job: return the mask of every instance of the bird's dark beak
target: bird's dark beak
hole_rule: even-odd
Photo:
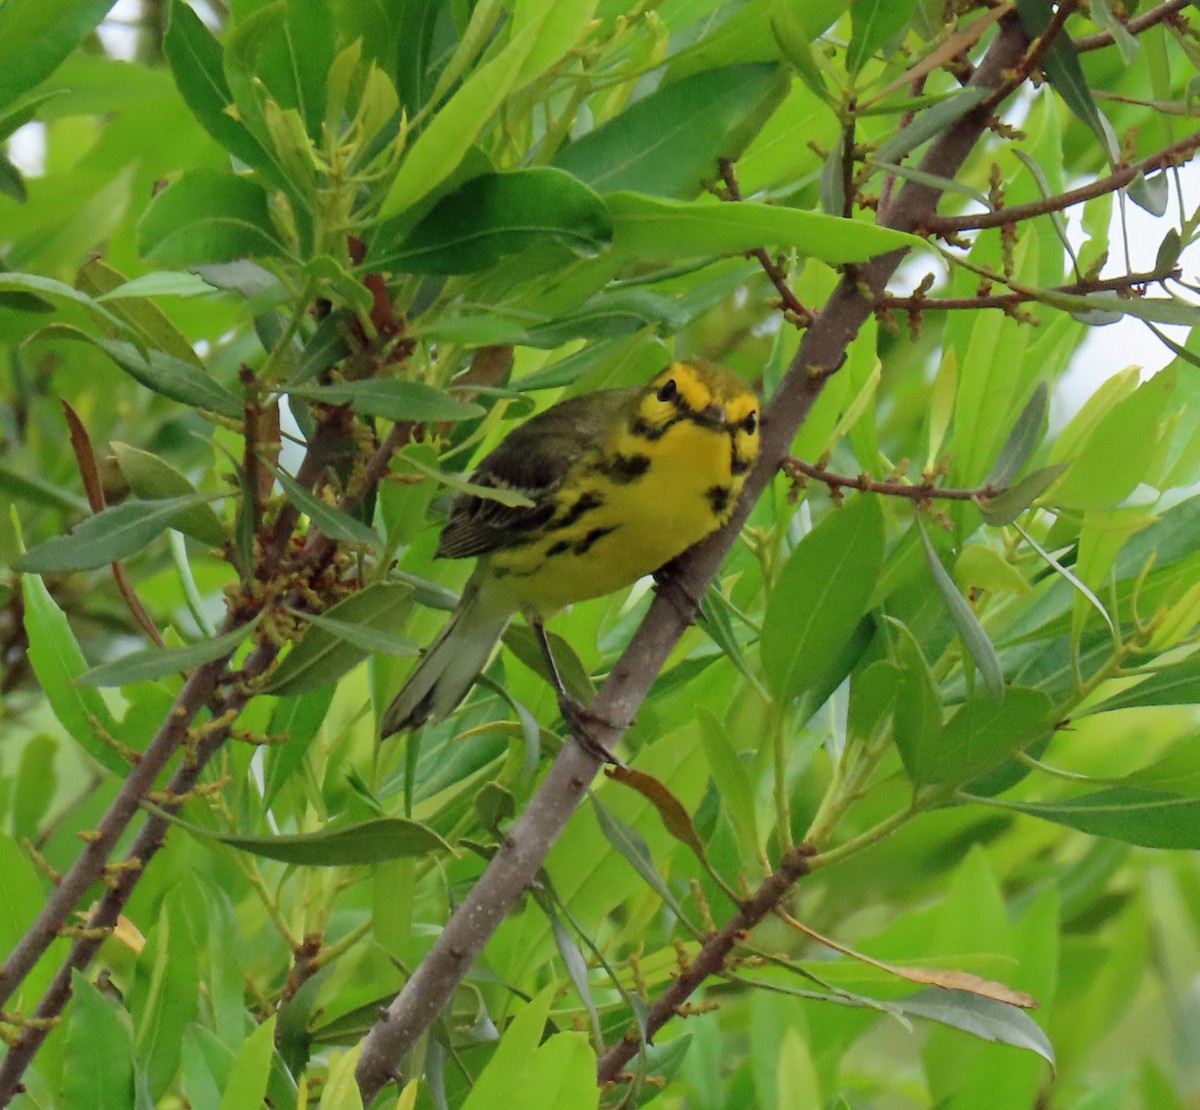
[[[698,422],[704,426],[719,430],[724,430],[727,422],[724,409],[716,404],[711,404],[697,414]]]

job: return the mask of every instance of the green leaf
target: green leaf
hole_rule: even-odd
[[[163,46],[163,50],[183,99],[203,128],[226,149],[247,165],[266,173],[277,185],[283,183],[271,156],[232,111],[233,99],[224,71],[222,47],[185,0],[172,0]]]
[[[1095,705],[1087,707],[1086,714],[1093,714],[1140,706],[1191,705],[1200,703],[1200,654],[1193,654],[1184,659],[1162,668],[1150,676]]]
[[[324,828],[314,833],[271,836],[245,836],[218,832],[181,819],[153,806],[147,807],[202,840],[215,841],[260,857],[290,864],[309,866],[344,866],[367,865],[397,859],[425,856],[439,850],[455,855],[452,846],[430,828],[418,822],[398,817],[377,818],[362,822]]]
[[[1052,700],[1043,691],[1020,687],[1009,687],[998,706],[989,694],[976,693],[965,702],[945,725],[935,743],[926,746],[919,764],[907,768],[916,785],[962,783],[982,773],[1051,730],[1054,723],[1051,718]]]
[[[480,406],[453,398],[442,391],[421,383],[388,378],[346,382],[324,386],[306,386],[289,391],[307,400],[328,404],[350,404],[356,413],[367,416],[376,416],[399,422],[460,421],[479,417],[485,412]]]
[[[212,411],[231,419],[240,420],[243,415],[243,406],[237,397],[193,363],[154,349],[144,352],[132,343],[93,335],[66,324],[53,324],[41,330],[39,336],[90,342],[102,350],[123,370],[148,389],[185,404]]]
[[[993,698],[999,700],[1004,696],[1004,674],[995,649],[972,609],[941,562],[929,539],[919,516],[916,522],[929,566],[937,588],[968,650],[979,668],[988,690]]]
[[[62,1099],[59,1105],[68,1110],[125,1110],[136,1105],[132,1032],[129,1015],[118,1002],[102,994],[79,968],[72,969],[72,992],[74,1004],[68,1021],[63,1059]]]
[[[785,72],[774,63],[752,63],[705,70],[659,89],[558,152],[552,162],[601,193],[625,190],[687,200],[700,194],[704,182],[717,179],[719,157],[737,159],[786,90],[788,82]]]
[[[1093,131],[1107,153],[1109,163],[1115,163],[1120,156],[1112,129],[1097,108],[1081,66],[1073,43],[1065,31],[1060,31],[1041,60],[1048,81],[1074,114]],[[1043,0],[1017,0],[1017,12],[1027,33],[1032,37],[1041,36],[1049,27],[1052,17],[1052,7]]]
[[[372,653],[380,653],[396,656],[414,656],[420,653],[421,645],[409,638],[387,631],[381,630],[319,614],[301,614],[304,620],[345,642]]]
[[[655,865],[653,857],[645,840],[637,830],[608,811],[593,794],[592,798],[593,808],[601,831],[612,846],[637,872],[675,914],[686,921],[686,915]]]
[[[1158,373],[1111,408],[1088,435],[1054,493],[1054,503],[1071,509],[1092,510],[1111,508],[1132,493],[1140,482],[1147,480],[1155,454],[1154,447],[1163,432],[1163,422],[1170,405],[1177,404],[1178,380],[1177,366]],[[1112,465],[1114,459],[1121,459],[1122,466]]]
[[[745,764],[738,754],[723,723],[705,706],[699,706],[700,735],[713,782],[728,813],[738,839],[742,867],[755,867],[760,855],[761,849],[757,822],[754,787]]]
[[[155,501],[131,500],[86,518],[67,535],[56,537],[32,548],[13,562],[14,569],[37,574],[59,573],[96,568],[128,557],[142,550],[167,528],[181,512],[203,502],[206,495],[195,494]]]
[[[268,209],[267,195],[264,189],[248,179],[207,167],[190,169],[150,201],[138,225],[138,249],[143,256],[157,262],[182,266],[229,262],[245,258],[286,256],[287,252],[276,234]]]
[[[4,194],[21,203],[27,199],[27,192],[23,177],[18,169],[4,154],[0,152],[0,193]]]
[[[544,988],[528,1001],[507,1026],[494,1053],[463,1103],[461,1110],[489,1110],[502,1104],[512,1091],[513,1080],[529,1062],[541,1042],[556,990],[555,985]]]
[[[35,3],[17,1],[0,5],[0,108],[5,107],[47,78],[95,28],[113,5],[114,0],[39,0]]]
[[[521,30],[488,62],[478,67],[434,116],[410,148],[380,209],[380,218],[386,218],[411,208],[453,172],[504,101],[517,79],[523,64],[536,44],[538,27],[535,22]]]
[[[340,509],[329,504],[306,489],[292,477],[282,470],[276,470],[275,475],[288,499],[327,537],[347,543],[364,546],[373,550],[379,547],[379,538],[372,528]]]
[[[1030,1016],[1017,1007],[967,991],[937,988],[930,988],[888,1004],[898,1007],[902,1013],[939,1022],[981,1038],[1034,1052],[1053,1066],[1055,1062],[1053,1046],[1045,1033]]]
[[[199,992],[199,972],[197,960],[197,941],[186,912],[183,889],[177,886],[161,904],[156,925],[149,933],[139,956],[133,986],[127,993],[129,1008],[134,1020],[134,1044],[145,1071],[151,1097],[157,1102],[168,1090],[179,1066],[183,1030],[196,1016]]]
[[[982,515],[989,525],[1000,526],[1011,524],[1043,493],[1051,486],[1070,464],[1065,462],[1035,470],[999,496],[977,502]]]
[[[912,123],[887,140],[871,157],[872,162],[894,163],[931,139],[940,135],[990,96],[992,90],[973,86],[958,92],[947,100],[918,112]]]
[[[909,779],[917,785],[927,781],[927,769],[937,757],[942,731],[942,707],[939,688],[919,646],[909,629],[892,619],[890,623],[899,637],[896,654],[899,675],[894,697],[894,733],[897,747]]]
[[[1036,449],[1041,438],[1048,409],[1049,391],[1045,381],[1041,381],[1015,423],[985,484],[997,487],[1007,486],[1017,475]]]
[[[851,77],[855,76],[869,59],[904,28],[912,17],[915,0],[850,0],[852,35],[846,58],[846,66]]]
[[[368,655],[369,651],[319,627],[310,627],[266,681],[262,692],[283,696],[300,694],[334,681]],[[333,606],[323,615],[331,620],[387,631],[402,624],[412,603],[413,593],[409,587],[392,583],[374,583]]]
[[[863,614],[882,565],[884,542],[883,516],[876,497],[863,495],[853,498],[841,509],[830,513],[799,544],[786,563],[771,594],[763,624],[762,649],[763,664],[770,686],[780,699],[793,700],[820,681],[827,668],[850,641]]]
[[[273,1056],[276,1015],[271,1015],[266,1021],[259,1025],[245,1041],[233,1062],[218,1110],[260,1110],[267,1090]]]
[[[122,777],[128,773],[128,766],[114,751],[97,737],[91,718],[109,735],[118,735],[118,726],[98,690],[77,688],[74,681],[88,669],[86,662],[63,613],[56,604],[41,578],[31,575],[22,575],[25,629],[29,644],[28,659],[53,712],[66,731],[90,756],[107,769]]]
[[[124,477],[136,495],[143,500],[153,500],[173,497],[198,495],[198,491],[185,476],[158,456],[117,441],[111,441],[111,447]],[[185,510],[170,525],[179,531],[213,547],[223,548],[226,538],[226,530],[219,517],[206,502]]]
[[[1102,836],[1149,848],[1197,850],[1200,846],[1200,798],[1130,785],[1120,785],[1057,803],[1010,802],[993,799],[971,799],[982,803],[1024,813],[1095,836]]]
[[[1090,0],[1089,9],[1092,20],[1111,34],[1125,67],[1131,66],[1136,58],[1140,48],[1138,40],[1114,14],[1108,0]],[[1160,211],[1157,215],[1164,214]]]
[[[0,886],[0,950],[9,954],[37,917],[43,906],[46,894],[29,858],[10,836],[0,831],[0,871],[6,879]]]
[[[182,648],[168,649],[155,647],[132,653],[110,663],[93,668],[76,679],[77,686],[112,687],[153,680],[192,669],[232,653],[243,641],[257,622],[255,620],[242,625],[228,633]]]
[[[779,206],[746,202],[672,201],[623,192],[604,197],[614,218],[614,251],[646,262],[743,253],[761,247],[787,247],[833,265],[862,261],[890,251],[926,245],[916,237],[867,223]]]
[[[507,256],[543,243],[561,245],[582,257],[592,257],[608,247],[613,237],[613,221],[601,197],[571,175],[553,167],[538,167],[477,176],[443,199],[392,250],[377,244],[371,256],[372,266],[415,273],[461,274],[489,268]]]
[[[27,838],[36,843],[38,839],[39,827],[48,810],[58,785],[54,764],[59,745],[55,738],[44,734],[39,734],[30,739],[23,748],[15,781],[11,810],[12,833],[19,840]]]

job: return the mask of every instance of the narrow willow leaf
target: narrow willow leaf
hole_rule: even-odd
[[[1041,381],[1015,423],[985,484],[995,487],[1006,487],[1020,471],[1036,449],[1040,441],[1048,407],[1049,391],[1045,381]]]
[[[1089,706],[1084,712],[1089,715],[1127,708],[1143,706],[1188,705],[1200,704],[1200,654],[1193,653],[1185,659],[1165,667],[1150,676],[1093,706]]]
[[[602,199],[586,185],[563,170],[551,167],[535,167],[477,176],[443,199],[391,250],[377,243],[371,258],[374,266],[414,273],[462,274],[489,268],[507,256],[543,243],[562,245],[581,257],[594,257],[612,243],[613,221]]]
[[[247,636],[257,622],[257,618],[223,635],[182,648],[171,649],[153,648],[133,653],[115,661],[91,669],[75,680],[79,686],[112,687],[156,679],[196,668],[233,652]]]
[[[772,63],[757,62],[708,68],[660,88],[559,151],[552,162],[600,193],[622,190],[662,197],[689,199],[700,194],[703,182],[716,177],[718,157],[737,158],[785,91],[789,82],[784,68]]]
[[[291,389],[292,393],[307,400],[328,404],[349,404],[359,415],[376,416],[399,422],[460,421],[479,417],[485,412],[480,406],[453,398],[441,391],[421,383],[390,379],[370,379],[323,386],[307,386]]]
[[[278,238],[271,219],[266,190],[249,179],[209,167],[192,168],[151,200],[138,224],[138,248],[143,257],[169,265],[223,264],[245,258],[286,256],[287,251]]]
[[[441,470],[425,463],[408,451],[399,456],[403,462],[425,475],[434,479],[459,493],[464,493],[487,500],[492,500],[509,507],[530,507],[534,504],[527,496],[516,491],[484,486],[471,482],[459,474]]]
[[[1055,803],[1016,802],[996,799],[970,798],[976,802],[1023,813],[1075,829],[1093,836],[1102,836],[1149,848],[1200,850],[1200,798],[1132,785],[1118,785],[1093,793]]]
[[[379,547],[379,538],[372,528],[341,510],[327,503],[306,489],[291,476],[281,470],[276,470],[275,475],[288,499],[325,535],[331,539],[367,547],[373,550]]]
[[[613,216],[615,233],[612,251],[644,261],[681,259],[726,254],[740,254],[761,247],[787,247],[833,265],[864,260],[897,249],[928,246],[925,242],[911,235],[863,222],[790,208],[747,202],[708,203],[667,200],[629,192],[607,194],[605,199]]]
[[[1069,461],[1036,470],[998,496],[975,502],[988,525],[999,526],[1011,524],[1041,496],[1069,466]]]
[[[6,107],[50,76],[67,57],[101,22],[112,5],[112,0],[43,0],[36,4],[19,3],[0,5],[0,108]]]
[[[129,501],[86,518],[67,535],[54,538],[32,548],[14,562],[14,570],[39,574],[67,572],[101,567],[139,552],[170,526],[180,513],[207,501],[207,495],[196,494],[155,501]]]
[[[1004,696],[1004,678],[1002,668],[994,647],[969,605],[942,564],[929,539],[921,519],[917,518],[917,526],[934,581],[968,650],[974,658],[991,696],[997,700]]]
[[[123,476],[138,497],[144,500],[151,500],[199,494],[187,477],[158,456],[117,441],[112,441],[111,446]],[[171,523],[172,527],[212,547],[223,548],[226,538],[226,528],[209,504],[201,503],[180,513]]]
[[[781,573],[769,601],[763,625],[761,656],[770,686],[780,699],[793,699],[818,684],[830,664],[850,642],[860,622],[882,565],[884,542],[883,516],[877,498],[862,494],[830,514],[797,546]]]
[[[104,995],[83,972],[76,968],[72,972],[72,992],[74,1003],[67,1025],[62,1067],[62,1106],[67,1107],[115,1108],[136,1106],[132,1030],[129,1015],[122,1005]]]
[[[636,791],[654,806],[665,828],[671,835],[689,848],[702,863],[707,863],[705,852],[690,815],[679,800],[662,781],[651,775],[633,768],[611,766],[606,769],[606,775]]]
[[[909,1015],[939,1022],[981,1038],[1034,1052],[1053,1066],[1055,1062],[1053,1046],[1046,1034],[1036,1022],[1019,1008],[966,991],[931,988],[889,1003]]]
[[[420,653],[421,645],[409,638],[386,631],[334,618],[327,615],[307,613],[299,615],[307,622],[345,642],[372,653],[376,652],[396,656],[413,656]]]
[[[920,112],[909,126],[897,132],[875,152],[875,158],[882,162],[895,163],[922,144],[944,132],[958,120],[976,107],[992,93],[991,89],[973,86],[963,90],[948,100]]]
[[[1140,174],[1126,187],[1125,192],[1134,203],[1158,219],[1166,213],[1170,197],[1170,175],[1164,171],[1148,178]]]
[[[722,802],[728,813],[738,839],[742,866],[749,869],[758,863],[761,852],[753,784],[745,764],[739,756],[722,722],[705,706],[700,706],[698,714],[701,740],[713,783],[718,785]]]
[[[1102,618],[1109,629],[1114,641],[1119,643],[1119,633],[1106,608],[1093,591],[1068,568],[1057,560],[1047,551],[1023,528],[1013,520],[1012,524],[1024,539],[1042,559],[1082,595]]]
[[[366,657],[372,649],[365,649],[323,628],[314,626],[309,628],[264,683],[263,692],[281,696],[301,694],[334,681]],[[413,591],[407,586],[395,583],[373,583],[330,608],[323,616],[332,620],[385,631],[401,626],[413,602]]]
[[[1036,160],[1018,147],[1014,146],[1013,151],[1027,168],[1036,181],[1043,200],[1055,196],[1055,190],[1051,187],[1043,169]],[[1051,210],[1048,214],[1059,238],[1076,271],[1080,269],[1076,254],[1067,232],[1066,222],[1061,211]]]
[[[245,836],[223,833],[181,819],[147,803],[147,808],[202,840],[213,841],[262,857],[285,863],[308,866],[346,866],[363,865],[404,858],[424,856],[436,851],[456,854],[450,844],[430,828],[418,822],[396,817],[377,818],[362,822],[326,828],[314,833],[271,836]]]
[[[870,59],[905,27],[911,18],[916,5],[914,0],[858,0],[850,5],[852,34],[846,57],[846,66],[851,77],[855,76]]]
[[[247,1037],[231,1064],[222,1099],[217,1110],[250,1110],[262,1106],[267,1091],[273,1057],[276,1018],[273,1014]]]
[[[998,707],[990,694],[977,693],[961,706],[945,725],[935,743],[928,748],[916,784],[958,784],[969,780],[997,765],[1017,751],[1043,736],[1053,727],[1051,698],[1042,691],[1020,687],[1010,687],[1005,691],[1003,700]]]
[[[111,748],[99,739],[91,722],[93,717],[108,735],[119,735],[118,725],[97,690],[76,688],[75,680],[87,670],[86,662],[64,614],[55,602],[41,578],[26,574],[22,579],[25,630],[28,640],[28,659],[54,714],[67,732],[85,752],[108,770],[122,776],[128,772],[128,766]]]
[[[1131,66],[1138,54],[1140,47],[1138,40],[1114,14],[1108,0],[1090,0],[1089,8],[1091,17],[1096,23],[1111,34],[1125,67]]]
[[[612,846],[638,873],[672,911],[683,920],[687,919],[685,913],[656,867],[648,845],[636,829],[622,821],[610,812],[593,796],[593,809],[602,832]]]
[[[556,947],[574,987],[588,1014],[593,1042],[601,1045],[603,1040],[598,1011],[590,987],[587,962],[574,939],[562,924],[550,898],[542,896],[537,902],[550,921]]]
[[[62,338],[90,342],[102,350],[122,369],[146,388],[180,402],[217,413],[231,419],[241,419],[244,407],[236,396],[194,364],[158,350],[150,349],[144,353],[132,343],[96,336],[64,324],[52,324],[38,334],[48,338]]]

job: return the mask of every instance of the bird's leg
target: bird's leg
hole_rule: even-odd
[[[626,765],[606,747],[593,738],[589,728],[594,722],[612,729],[617,726],[581,703],[570,694],[563,683],[543,621],[536,617],[530,617],[529,622],[535,633],[547,664],[556,693],[560,712],[570,728],[572,737],[587,752],[603,762],[622,767]]]
[[[682,580],[678,571],[678,559],[673,559],[653,573],[656,586],[656,592],[666,597],[687,624],[693,623],[701,607],[701,600]]]

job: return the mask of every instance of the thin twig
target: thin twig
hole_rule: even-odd
[[[1167,1],[1129,20],[1125,25],[1130,34],[1135,35],[1159,22],[1168,21],[1188,5],[1189,0],[1167,0]],[[1077,52],[1091,51],[1113,44],[1114,40],[1112,33],[1108,31],[1102,31],[1091,35],[1082,36],[1074,40],[1074,47]]]
[[[897,481],[875,480],[864,474],[855,476],[836,473],[789,456],[783,463],[781,469],[794,476],[798,475],[821,482],[831,489],[853,489],[885,495],[906,498],[919,503],[926,503],[936,500],[949,500],[964,501],[985,500],[999,496],[1005,490],[988,485],[976,488],[942,488],[928,480],[916,485]]]
[[[814,851],[806,844],[802,844],[787,852],[782,858],[778,869],[768,877],[721,930],[704,943],[696,957],[649,1009],[644,1022],[647,1041],[651,1039],[664,1024],[678,1013],[680,1007],[706,978],[723,970],[729,954],[738,943],[781,902],[793,885],[808,872],[808,860]],[[640,1035],[635,1026],[598,1060],[597,1074],[599,1083],[612,1083],[621,1079],[624,1067],[639,1051]]]
[[[786,274],[771,258],[766,249],[761,247],[750,251],[748,256],[758,261],[761,267],[780,295],[782,305],[789,319],[799,328],[804,328],[810,325],[813,319],[813,314],[798,298],[788,282]],[[730,159],[722,158],[718,162],[721,175],[726,187],[726,193],[730,201],[741,201],[742,197],[736,175],[734,164]]]
[[[1186,163],[1200,147],[1200,131],[1138,161],[1118,168],[1110,174],[1087,185],[1036,201],[988,212],[959,216],[934,216],[924,225],[924,229],[943,236],[960,232],[1003,226],[1065,209],[1125,187],[1139,175]]]
[[[1009,309],[1024,303],[1037,303],[1044,292],[1082,295],[1094,292],[1111,291],[1136,293],[1148,285],[1164,282],[1178,276],[1178,270],[1174,268],[1164,273],[1154,272],[1122,275],[1118,277],[1076,282],[1054,287],[1048,290],[1019,290],[1004,294],[983,294],[973,297],[951,298],[929,298],[918,293],[910,296],[885,295],[879,302],[879,308],[915,312],[930,310],[944,310],[994,308]],[[1002,280],[1002,275],[996,275],[997,280]]]

